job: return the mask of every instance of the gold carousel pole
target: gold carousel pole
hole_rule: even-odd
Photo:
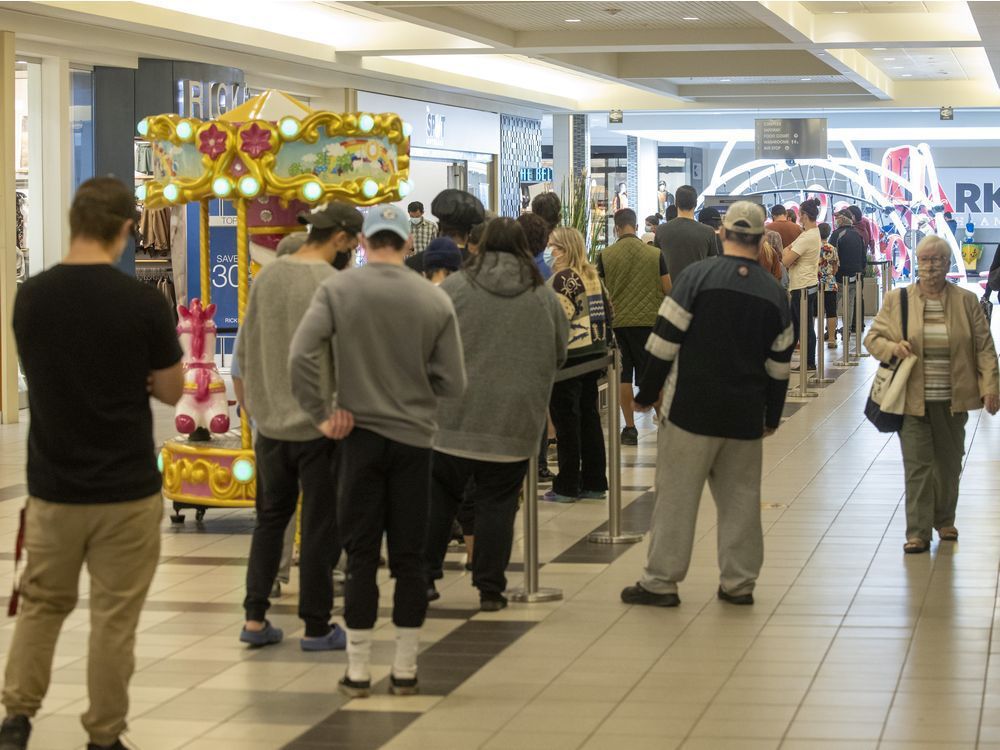
[[[211,276],[210,233],[209,200],[204,198],[200,203],[199,233],[200,241],[200,277],[201,299],[203,308],[208,306],[211,302]]]
[[[249,238],[247,222],[247,204],[245,199],[241,198],[237,202],[237,251],[238,273],[238,324],[242,326],[248,301],[249,287]],[[247,450],[252,449],[251,431],[248,418],[245,410],[241,410],[241,433],[242,449]]]

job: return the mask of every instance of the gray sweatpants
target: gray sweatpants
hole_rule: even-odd
[[[677,583],[685,578],[690,562],[701,495],[707,480],[717,507],[718,556],[721,586],[728,594],[741,595],[752,592],[763,561],[763,545],[760,503],[762,460],[762,440],[739,440],[711,437],[689,433],[667,421],[658,433],[657,497],[652,519],[647,564],[640,584],[648,591],[660,594],[677,592]]]

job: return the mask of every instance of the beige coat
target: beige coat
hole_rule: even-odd
[[[982,397],[1000,392],[1000,376],[997,354],[989,325],[975,294],[949,283],[942,298],[950,348],[952,395],[951,412],[966,412],[982,408]],[[916,283],[906,288],[892,291],[887,296],[864,341],[866,349],[878,360],[887,363],[892,359],[895,345],[904,339],[910,343],[913,353],[921,359],[923,347],[924,296]],[[922,417],[925,413],[923,363],[919,358],[908,379],[904,414]],[[908,331],[904,337],[902,330],[900,300],[902,294],[908,294]]]

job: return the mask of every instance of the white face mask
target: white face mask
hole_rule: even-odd
[[[410,217],[410,221],[411,225],[416,226],[417,226],[422,223],[423,220],[422,217]]]
[[[543,261],[549,268],[553,268],[556,261],[551,247],[546,247],[543,254]]]

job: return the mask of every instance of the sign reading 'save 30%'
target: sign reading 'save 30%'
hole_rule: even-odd
[[[810,118],[794,119],[770,118],[755,120],[755,155],[757,159],[770,159],[827,158],[827,118]]]

